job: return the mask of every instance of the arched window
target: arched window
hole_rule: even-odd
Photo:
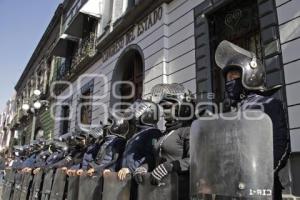
[[[132,45],[126,49],[120,57],[114,70],[112,79],[111,102],[111,107],[116,103],[132,103],[137,99],[142,98],[143,90],[144,68],[144,64],[142,52],[138,46]],[[128,82],[132,83],[129,86]],[[133,94],[132,96],[129,94]],[[118,82],[118,84],[115,83]]]

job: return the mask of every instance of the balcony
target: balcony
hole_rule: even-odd
[[[78,48],[72,60],[72,67],[76,67],[77,66],[85,59],[89,57],[93,57],[94,56],[96,52],[95,45],[96,41],[96,37],[95,33],[90,33],[90,35],[84,39],[82,40],[81,44]]]
[[[70,64],[69,66],[68,62],[64,61],[57,67],[57,75],[56,79],[59,80],[67,80],[67,76],[68,77],[70,73],[69,74],[70,68]]]
[[[92,20],[99,20],[100,16],[100,11],[99,0],[77,0],[73,5],[65,18],[63,33],[76,37],[81,38],[83,37],[83,30],[87,23]]]
[[[11,128],[9,129],[13,129],[15,128],[19,125],[20,125],[23,120],[27,118],[26,117],[29,115],[25,113],[24,112],[21,107],[20,108],[19,107],[14,115],[9,127]]]
[[[96,37],[95,33],[90,33],[87,37],[81,40],[81,41],[73,51],[74,52],[72,56],[64,56],[65,60],[66,61],[62,62],[58,68],[57,80],[70,80],[81,70],[83,65],[85,65],[81,63],[84,63],[90,59],[95,55],[96,51]]]
[[[67,57],[69,53],[69,49],[74,48],[72,47],[76,46],[79,41],[79,38],[78,38],[64,34],[62,34],[58,39],[56,42],[52,51],[52,55],[54,55],[60,57]]]

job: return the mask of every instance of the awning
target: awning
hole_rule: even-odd
[[[52,55],[62,57],[66,57],[67,55],[68,48],[75,43],[76,43],[80,40],[78,38],[64,34],[60,36],[60,37],[56,43],[53,49],[52,54]]]
[[[94,0],[90,0],[85,3],[79,11],[73,18],[69,24],[66,28],[65,33],[76,37],[81,38],[82,36],[83,31],[82,29],[84,24],[83,24],[85,17],[90,17],[98,20],[101,17],[99,8],[99,2]]]

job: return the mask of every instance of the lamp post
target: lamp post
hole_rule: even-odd
[[[34,93],[33,91],[36,100],[31,103],[26,103],[22,105],[22,110],[27,113],[30,111],[33,115],[32,126],[31,134],[31,138],[30,141],[32,141],[34,140],[36,124],[37,116],[37,111],[41,109],[43,105],[48,106],[49,102],[50,101],[44,100],[40,100],[41,91],[39,90],[34,90]]]

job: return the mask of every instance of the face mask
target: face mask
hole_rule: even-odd
[[[242,83],[241,78],[237,78],[239,79],[236,79],[229,81],[226,82],[225,88],[229,98],[233,100],[238,101],[242,99],[243,91],[244,89]]]

